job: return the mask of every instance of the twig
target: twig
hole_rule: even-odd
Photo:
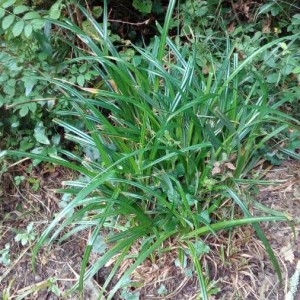
[[[108,19],[109,22],[114,22],[118,23],[127,24],[135,26],[149,25],[150,23],[153,19],[154,18],[150,18],[142,22],[138,22],[134,23],[125,21],[119,20]]]

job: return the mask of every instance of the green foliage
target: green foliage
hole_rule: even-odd
[[[0,94],[0,109],[3,116],[0,126],[2,134],[2,138],[6,139],[6,147],[19,147],[24,150],[32,149],[39,144],[40,140],[36,140],[33,136],[33,131],[42,118],[46,121],[45,114],[52,110],[55,102],[55,98],[47,98],[49,94],[53,95],[53,90],[47,85],[37,79],[37,76],[44,72],[50,74],[56,73],[55,68],[49,64],[49,56],[52,52],[51,46],[47,36],[41,33],[41,29],[46,27],[46,23],[41,13],[34,11],[22,1],[1,1],[0,19],[3,31],[3,41],[0,53],[0,66],[1,72],[0,81],[1,85]]]
[[[29,6],[25,5],[26,1],[10,0],[2,0],[0,3],[0,17],[2,29],[5,33],[6,39],[10,39],[18,37],[22,35],[28,38],[32,35],[34,31],[37,31],[41,29],[45,26],[45,21],[40,13],[32,10]]]
[[[21,242],[22,246],[26,246],[25,245],[32,242],[36,238],[36,234],[34,232],[33,223],[27,224],[26,231],[20,231],[15,237],[15,241],[17,242]]]
[[[150,0],[133,0],[132,4],[134,8],[135,8],[141,12],[144,13],[150,13],[152,9],[152,1]]]
[[[0,53],[2,75],[0,79],[2,87],[0,94],[0,109],[5,118],[2,118],[0,126],[2,130],[3,138],[7,138],[7,147],[15,147],[20,143],[20,149],[26,150],[34,148],[37,145],[50,145],[50,141],[47,137],[46,131],[43,127],[41,120],[42,119],[46,122],[51,119],[51,113],[55,107],[56,100],[53,96],[53,89],[48,85],[37,79],[37,72],[44,71],[48,73],[52,71],[54,74],[54,68],[51,68],[44,59],[44,55],[38,55],[37,58],[32,57],[32,59],[26,57],[26,53],[17,57],[4,52]],[[50,126],[47,130],[55,138],[55,131]],[[58,106],[63,108],[64,104],[61,100]],[[50,93],[52,97],[47,97]],[[53,145],[58,145],[58,143],[53,143]]]
[[[36,33],[47,26],[47,22],[46,18],[48,17],[52,19],[60,19],[62,10],[65,8],[65,4],[63,4],[63,0],[58,0],[51,6],[49,10],[39,11],[35,10],[33,7],[28,5],[28,1],[22,0],[0,0],[0,17],[2,30],[5,32],[6,39],[11,39],[22,36],[29,38]]]
[[[62,10],[67,8],[63,1],[57,1],[47,10],[36,10],[28,5],[26,1],[18,0],[9,1],[1,1],[0,16],[0,23],[2,27],[0,31],[3,41],[0,51],[0,112],[3,117],[0,122],[1,136],[4,142],[0,143],[0,149],[4,147],[4,143],[6,148],[18,148],[25,151],[30,150],[36,153],[55,153],[56,149],[61,142],[61,134],[57,132],[57,127],[51,122],[56,111],[63,108],[67,109],[68,104],[61,96],[59,99],[55,96],[60,93],[55,85],[50,85],[40,78],[46,75],[52,78],[59,78],[78,85],[82,87],[87,86],[99,79],[99,74],[90,63],[75,63],[71,66],[61,63],[72,49],[61,37],[56,35],[56,30],[50,24],[47,18],[58,19]],[[100,7],[95,7],[94,14],[102,15]],[[72,45],[76,42],[74,39],[70,41]],[[47,128],[43,127],[46,122]]]
[[[140,298],[140,294],[141,293],[137,292],[136,293],[124,290],[123,290],[121,294],[122,299],[127,300],[139,300]]]
[[[157,291],[160,296],[164,296],[168,294],[168,291],[166,287],[162,284],[161,284]]]
[[[56,86],[72,104],[72,110],[60,111],[61,116],[70,115],[82,121],[81,126],[75,126],[58,117],[53,121],[64,128],[66,138],[86,149],[87,156],[83,157],[59,148],[54,156],[8,151],[10,155],[22,155],[59,164],[81,172],[84,180],[65,182],[71,187],[63,192],[72,195],[61,211],[40,238],[35,250],[35,254],[51,235],[50,242],[55,240],[67,226],[73,225],[72,230],[62,237],[61,241],[87,228],[92,228],[92,234],[84,255],[79,285],[74,286],[82,289],[84,281],[90,278],[111,259],[121,253],[103,287],[105,289],[137,240],[140,245],[140,252],[134,256],[134,262],[123,274],[108,296],[110,300],[118,289],[122,289],[130,285],[130,275],[136,267],[152,254],[161,251],[165,241],[176,236],[178,250],[184,252],[194,264],[191,271],[198,275],[203,300],[215,292],[204,274],[200,259],[210,248],[201,241],[201,236],[246,224],[252,224],[264,244],[279,277],[280,271],[278,263],[266,237],[258,225],[259,221],[284,220],[284,216],[273,216],[253,217],[246,206],[243,193],[243,183],[248,184],[247,175],[260,159],[259,151],[286,129],[299,126],[299,121],[277,109],[286,101],[274,102],[269,96],[268,82],[258,71],[254,62],[260,62],[263,71],[267,60],[260,61],[268,51],[281,54],[284,50],[282,45],[295,42],[297,36],[278,39],[260,47],[241,61],[234,42],[227,36],[225,54],[216,60],[210,59],[211,70],[205,76],[197,63],[197,51],[193,47],[178,45],[168,37],[168,30],[172,24],[172,12],[176,2],[171,0],[163,28],[159,27],[162,36],[155,38],[147,49],[132,46],[140,61],[136,66],[120,54],[107,34],[107,23],[103,22],[103,27],[81,6],[81,10],[104,42],[100,43],[72,22],[53,21],[54,24],[79,36],[89,50],[85,53],[78,53],[78,57],[66,62],[69,66],[91,64],[97,65],[102,86],[91,88],[80,88],[63,80],[45,77],[47,83]],[[87,268],[89,257],[103,228],[110,228],[111,233],[101,242],[107,249],[99,261]],[[244,212],[244,218],[232,219],[232,212],[223,212],[224,219],[219,219],[218,212],[229,197]]]
[[[111,32],[107,18],[108,8],[89,10],[78,5],[85,21],[78,25],[73,19],[60,20],[63,2],[55,1],[48,14],[52,17],[52,25],[43,22],[44,30],[34,29],[32,34],[25,33],[27,18],[27,5],[21,4],[11,11],[14,1],[7,1],[1,24],[6,33],[6,47],[0,57],[2,73],[0,79],[2,86],[1,109],[12,109],[12,113],[1,126],[12,131],[18,129],[23,140],[20,148],[31,152],[7,151],[0,154],[32,157],[36,162],[47,161],[81,172],[81,178],[64,183],[69,188],[62,190],[61,210],[38,241],[34,254],[48,241],[63,240],[83,230],[89,229],[92,233],[83,258],[80,281],[73,287],[82,289],[84,281],[89,279],[118,254],[115,264],[103,287],[104,292],[124,260],[130,257],[134,261],[107,296],[110,300],[120,288],[124,299],[135,299],[138,295],[129,291],[131,274],[147,257],[162,253],[166,241],[174,238],[178,257],[175,263],[190,275],[197,274],[203,300],[218,292],[214,283],[209,280],[201,264],[201,258],[211,250],[202,240],[204,236],[247,224],[252,224],[265,247],[277,273],[281,279],[279,265],[267,239],[257,223],[264,221],[287,220],[283,215],[277,214],[259,217],[252,216],[248,208],[244,191],[249,184],[248,174],[263,157],[275,161],[283,153],[297,158],[297,137],[291,135],[299,129],[299,120],[284,112],[285,105],[294,105],[300,97],[296,84],[299,80],[299,51],[297,34],[275,39],[250,25],[244,27],[240,21],[235,24],[234,30],[228,30],[231,19],[222,18],[228,14],[228,7],[222,7],[218,1],[185,1],[180,7],[177,19],[172,18],[176,0],[172,0],[169,5],[163,27],[157,25],[158,35],[144,48],[129,44],[122,44],[122,39]],[[144,14],[159,8],[160,1],[132,1],[133,5]],[[63,129],[65,139],[78,146],[83,152],[76,153],[58,147],[61,135],[56,133],[57,128]],[[261,21],[266,14],[278,15],[272,5],[258,8],[256,18]],[[35,237],[31,228],[17,238],[25,243]],[[103,254],[98,261],[87,268],[91,251]],[[277,146],[282,139],[293,139],[285,150]],[[294,32],[297,27],[298,15],[293,15],[290,31]],[[233,220],[235,206],[244,214],[243,218]],[[230,199],[234,205],[228,210],[221,205]],[[178,37],[170,38],[170,29],[178,31]],[[28,52],[18,53],[25,45],[30,45]],[[129,253],[133,245],[140,250],[135,254]],[[28,121],[30,125],[29,133],[22,132]],[[109,236],[101,235],[104,228],[109,230]],[[64,32],[64,37],[55,36],[56,31]],[[30,182],[39,189],[39,180]],[[162,285],[158,292],[163,295],[165,291]],[[9,147],[16,146],[16,142],[7,143]],[[186,260],[194,264],[187,268]],[[66,54],[71,48],[72,56]],[[103,23],[97,20],[102,15]],[[261,182],[253,179],[252,184]],[[21,183],[22,177],[15,181]]]
[[[15,176],[14,179],[15,182],[18,187],[23,181],[24,183],[25,177],[25,176]]]
[[[9,243],[5,245],[5,248],[0,250],[0,264],[3,264],[5,266],[9,265],[11,263],[10,252],[10,245]]]

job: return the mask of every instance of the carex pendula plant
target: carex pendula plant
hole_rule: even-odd
[[[299,125],[299,121],[280,111],[283,101],[271,102],[268,96],[269,89],[262,76],[251,64],[254,59],[283,40],[294,41],[297,35],[276,40],[265,45],[241,62],[232,42],[227,38],[223,60],[215,65],[212,58],[210,72],[206,75],[197,67],[193,53],[177,46],[168,34],[176,1],[170,0],[163,27],[157,25],[160,33],[148,47],[142,48],[131,45],[136,54],[137,60],[131,60],[119,53],[108,33],[107,6],[104,4],[103,23],[99,24],[83,6],[78,7],[100,37],[96,40],[70,20],[52,20],[53,24],[75,35],[85,46],[76,57],[68,60],[66,64],[92,62],[99,74],[99,84],[87,87],[80,87],[59,79],[43,78],[59,87],[63,98],[72,104],[72,111],[60,111],[54,121],[65,129],[65,138],[81,146],[86,151],[83,156],[61,149],[58,156],[46,156],[15,151],[5,151],[10,155],[26,156],[58,164],[79,172],[82,176],[77,180],[65,182],[68,188],[63,190],[73,195],[73,199],[59,212],[39,239],[34,251],[35,255],[42,246],[58,239],[63,240],[83,230],[90,230],[91,234],[84,254],[79,282],[74,287],[82,290],[84,282],[92,277],[113,258],[114,266],[103,287],[103,292],[109,300],[121,288],[130,284],[130,277],[134,270],[148,258],[162,251],[167,242],[174,241],[174,247],[188,252],[198,278],[203,300],[208,298],[206,275],[201,265],[202,252],[197,247],[204,236],[251,223],[264,245],[278,275],[281,279],[280,267],[267,239],[259,225],[263,221],[274,221],[287,220],[284,215],[253,216],[243,198],[243,185],[263,183],[246,177],[260,159],[259,150],[283,131]],[[104,231],[109,233],[104,237],[106,250],[96,262],[89,266],[90,254]],[[222,207],[222,203],[229,200],[243,213],[244,218],[235,218],[229,210],[226,219],[220,219],[216,213],[220,209],[232,209]],[[116,285],[107,292],[107,287],[125,259],[133,259],[132,264],[123,272]],[[84,124],[80,128],[65,122],[60,116],[72,116]],[[140,251],[133,255],[130,250],[135,245]],[[270,123],[274,131],[265,130]]]

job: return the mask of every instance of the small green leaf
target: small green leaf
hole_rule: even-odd
[[[40,131],[36,132],[35,130],[34,136],[38,142],[42,144],[49,145],[50,143],[50,142],[44,133]]]
[[[47,101],[47,106],[49,110],[52,110],[55,105],[55,99],[51,99]]]
[[[99,235],[95,240],[94,244],[93,245],[93,252],[100,254],[100,255],[105,253],[105,252],[107,248],[107,243],[106,245],[105,238],[103,236]]]
[[[8,242],[5,246],[5,248],[0,250],[0,264],[3,264],[5,266],[9,265],[11,263],[10,254],[10,245]]]
[[[17,82],[16,83],[16,79],[12,78],[7,81],[7,85],[12,86],[10,87],[15,87]]]
[[[20,6],[16,6],[13,10],[13,13],[17,15],[18,14],[24,13],[25,12],[29,10],[29,7],[24,5],[18,5]]]
[[[54,135],[53,135],[51,139],[53,145],[58,146],[60,144],[61,140],[61,136],[58,134]]]
[[[79,74],[81,75],[77,76],[77,82],[79,86],[84,86],[85,80],[85,78],[83,74]]]
[[[75,76],[71,76],[68,80],[70,83],[75,84],[76,82],[76,77]]]
[[[58,1],[57,1],[51,6],[50,11],[50,18],[51,18],[56,20],[60,18],[61,10],[63,6],[62,5],[62,1],[60,0]]]
[[[24,76],[22,79],[23,83],[24,81],[25,91],[25,95],[28,96],[31,92],[34,86],[36,85],[37,81],[37,80],[29,76]]]
[[[143,13],[150,13],[152,9],[152,1],[150,0],[133,0],[132,4],[134,8]]]
[[[37,108],[37,106],[36,102],[31,102],[27,104],[29,109],[32,113],[35,113]]]
[[[19,115],[22,117],[26,116],[28,113],[29,109],[27,105],[23,105],[19,112]]]
[[[121,296],[124,300],[139,300],[140,298],[140,294],[139,292],[135,293],[124,290],[123,289]]]
[[[258,15],[260,14],[264,14],[269,12],[274,4],[276,3],[274,2],[268,2],[265,4],[260,6],[258,13]]]
[[[34,11],[26,13],[23,17],[23,20],[30,20],[37,19],[41,19],[41,17],[39,13]]]
[[[9,1],[5,1],[5,2],[1,4],[2,8],[7,9],[7,8],[13,6],[11,5],[15,4],[16,0],[7,0]]]
[[[45,134],[45,130],[42,122],[40,122],[36,127],[34,130],[34,136],[37,141],[42,144],[49,145],[50,145],[50,141],[49,140]]]
[[[2,83],[8,80],[9,78],[10,77],[6,74],[1,74],[0,77],[0,83]]]
[[[5,15],[5,10],[2,8],[0,8],[0,19],[2,19]]]
[[[78,71],[81,73],[85,73],[87,70],[87,64],[85,64],[87,63],[83,64],[79,67]]]
[[[5,30],[9,28],[12,24],[14,22],[15,16],[15,15],[9,15],[5,17],[2,22],[2,26],[3,30]]]
[[[20,143],[20,150],[25,151],[26,151],[30,149],[34,146],[34,144],[31,139],[32,138],[24,138]]]
[[[277,6],[273,6],[271,9],[271,12],[272,16],[275,16],[280,15],[278,14],[282,12],[282,7],[279,5],[275,5]]]
[[[206,253],[207,255],[210,251],[210,249],[208,245],[203,242],[204,241],[198,240],[200,241],[196,241],[194,245],[196,252],[197,256],[200,256]]]
[[[281,74],[287,76],[285,75],[290,75],[293,71],[294,67],[293,65],[288,64],[284,66],[281,71]]]
[[[103,8],[100,6],[94,6],[93,9],[92,14],[93,12],[93,16],[96,18],[99,18],[101,16],[103,12]]]
[[[169,294],[168,293],[168,291],[166,287],[164,286],[166,285],[161,284],[157,291],[158,294],[162,296]]]
[[[25,23],[23,20],[21,20],[16,23],[15,24],[12,31],[14,37],[17,37],[22,33]]]
[[[279,79],[280,74],[278,73],[273,73],[269,75],[268,76],[266,81],[269,83],[276,83],[280,80]]]
[[[32,25],[30,23],[26,25],[24,29],[24,34],[26,38],[29,38],[31,36],[33,29]]]
[[[56,296],[60,297],[62,292],[58,286],[56,285],[58,284],[52,284],[50,288],[49,288],[51,292],[55,294]]]
[[[10,79],[5,83],[7,84],[3,85],[3,89],[4,93],[10,97],[13,97],[14,96],[16,91],[15,84],[16,83],[15,79]]]
[[[4,107],[5,102],[6,104],[6,100],[1,94],[0,96],[0,109],[3,105]]]
[[[92,76],[92,74],[90,73],[85,73],[84,75],[85,81],[87,81],[91,80]]]
[[[15,237],[15,241],[18,242],[20,241],[22,237],[21,234],[17,234]]]
[[[43,28],[45,24],[45,20],[40,18],[36,18],[38,19],[33,19],[31,22],[32,25],[34,30],[39,30]]]
[[[292,19],[292,24],[295,25],[300,25],[300,14],[295,14]]]
[[[26,228],[26,230],[29,234],[33,229],[33,223],[32,222],[28,224]]]
[[[300,66],[297,66],[297,67],[293,69],[292,73],[297,74],[299,74],[300,72]]]

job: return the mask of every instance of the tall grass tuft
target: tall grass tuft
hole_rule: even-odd
[[[210,72],[205,76],[197,66],[193,52],[187,54],[184,48],[180,48],[167,36],[176,0],[171,0],[161,32],[145,50],[131,45],[139,56],[139,64],[129,61],[119,53],[109,38],[105,13],[103,25],[99,25],[83,7],[79,6],[82,12],[98,33],[101,42],[96,41],[69,20],[53,22],[54,24],[72,32],[85,44],[87,51],[65,63],[92,61],[99,73],[100,88],[80,88],[58,79],[46,79],[59,86],[72,104],[72,111],[61,111],[60,115],[72,115],[84,122],[84,128],[77,128],[57,118],[53,121],[63,127],[67,138],[94,154],[83,157],[62,150],[59,157],[47,157],[31,153],[23,153],[16,151],[6,151],[11,155],[25,155],[62,165],[80,172],[85,179],[66,182],[69,187],[68,192],[74,194],[74,198],[55,218],[41,236],[35,248],[35,255],[43,245],[59,238],[63,240],[82,230],[91,229],[92,233],[84,255],[79,283],[75,287],[83,288],[83,284],[110,260],[119,254],[112,272],[103,286],[104,291],[120,266],[123,259],[128,257],[131,247],[138,242],[140,250],[133,258],[133,263],[123,274],[116,285],[106,296],[111,299],[118,290],[128,284],[131,273],[153,253],[159,253],[170,238],[176,237],[176,248],[188,249],[198,277],[203,299],[208,299],[206,275],[201,266],[201,254],[197,246],[204,236],[237,226],[252,224],[263,243],[278,275],[281,279],[280,268],[267,239],[260,227],[258,222],[284,220],[284,216],[253,217],[242,194],[243,184],[250,184],[247,176],[260,159],[259,151],[267,143],[273,139],[281,132],[292,126],[299,126],[299,122],[281,112],[278,108],[283,102],[271,103],[268,88],[263,78],[251,65],[252,60],[284,39],[280,39],[265,45],[242,62],[228,38],[226,51],[221,65],[215,66],[213,60]],[[99,236],[106,227],[111,233],[104,239],[108,249],[94,265],[88,266],[91,252]],[[228,218],[220,219],[216,213],[227,199],[231,199],[244,214],[244,218],[234,219],[231,210],[224,214]],[[61,237],[61,233],[71,225],[72,230]],[[266,130],[271,123],[273,131]],[[293,40],[295,36],[285,38]]]

